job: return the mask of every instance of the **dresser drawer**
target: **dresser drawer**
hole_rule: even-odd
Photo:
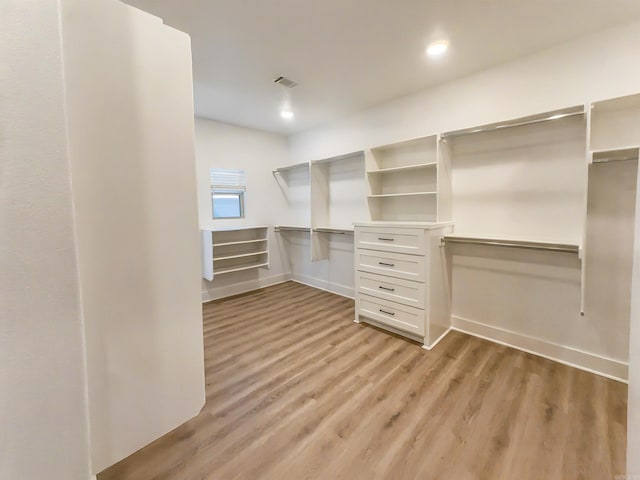
[[[377,251],[362,249],[356,249],[356,261],[357,269],[361,271],[380,274],[410,280],[422,282],[426,281],[426,260],[424,256],[411,255]]]
[[[422,255],[426,253],[426,248],[425,231],[422,229],[400,228],[376,227],[356,227],[355,232],[355,246],[359,248],[401,253],[407,253],[411,254]]]
[[[371,273],[357,272],[356,285],[359,293],[384,299],[421,309],[425,308],[425,298],[426,284]]]
[[[420,336],[425,335],[425,310],[415,308],[366,295],[359,295],[357,301],[356,307],[360,316],[366,317],[385,325]]]

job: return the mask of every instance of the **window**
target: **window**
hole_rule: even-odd
[[[212,168],[210,171],[211,187],[212,209],[214,219],[244,218],[244,196],[246,189],[246,185],[245,174],[243,170],[235,170]]]

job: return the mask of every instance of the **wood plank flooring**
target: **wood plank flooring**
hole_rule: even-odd
[[[204,321],[207,403],[199,416],[97,476],[98,480],[301,479],[488,479],[603,480],[624,473],[626,442],[626,385],[453,331],[430,353],[414,343],[366,325],[353,323],[354,301],[295,283],[290,282],[204,305]]]

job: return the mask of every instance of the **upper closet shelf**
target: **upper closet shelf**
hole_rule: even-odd
[[[232,241],[225,242],[219,243],[213,243],[212,246],[215,247],[227,246],[234,245],[238,245],[256,243],[269,241],[268,240],[265,236],[265,238],[254,239],[250,240]]]
[[[480,245],[497,246],[510,248],[531,249],[580,254],[580,246],[573,244],[564,244],[553,242],[534,241],[519,239],[507,239],[467,236],[465,235],[448,235],[443,237],[443,243],[450,243],[467,244]]]
[[[313,165],[318,165],[332,163],[342,161],[353,160],[358,159],[363,157],[364,153],[363,151],[356,151],[358,152],[353,152],[346,154],[319,160],[315,160],[310,163]]]
[[[205,230],[212,232],[227,232],[247,230],[266,229],[270,227],[267,225],[260,225],[256,226],[239,226],[223,227],[219,227],[211,229]]]
[[[415,192],[401,193],[379,194],[368,195],[369,198],[380,198],[399,197],[422,196],[431,195],[435,195],[438,193],[434,191],[426,191],[424,192]]]
[[[433,167],[437,167],[437,162],[430,162],[428,163],[416,164],[412,165],[393,167],[377,169],[369,170],[366,172],[369,174],[376,174],[398,172]]]
[[[272,171],[275,175],[276,174],[286,173],[293,170],[298,169],[304,169],[304,168],[308,169],[309,167],[309,163],[307,162],[302,162],[304,163],[300,163],[278,168]]]
[[[592,159],[593,163],[603,163],[615,161],[638,160],[640,150],[640,146],[631,146],[627,147],[624,147],[612,149],[598,150],[592,152]]]
[[[486,132],[534,124],[566,118],[585,114],[585,110],[583,105],[564,109],[518,118],[502,122],[489,124],[477,127],[470,128],[447,132],[442,134],[440,138],[447,138]]]

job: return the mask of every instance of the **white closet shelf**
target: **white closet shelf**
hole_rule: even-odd
[[[245,230],[263,229],[267,229],[270,227],[267,225],[259,225],[257,226],[244,226],[222,227],[205,230],[216,233],[214,232],[225,232]]]
[[[215,243],[211,245],[214,247],[218,247],[236,245],[249,244],[254,243],[265,242],[269,240],[266,238],[261,238],[259,239],[248,240],[240,241],[236,241],[220,243]]]
[[[451,243],[466,244],[496,246],[511,248],[517,248],[541,250],[580,254],[580,245],[574,244],[566,244],[553,242],[519,239],[513,239],[489,237],[480,237],[464,235],[446,235],[442,238],[444,243]]]
[[[240,258],[255,256],[266,254],[268,253],[268,249],[263,251],[252,252],[240,254],[230,255],[215,257],[213,259],[214,262],[218,261],[225,260]]]
[[[269,263],[262,263],[260,264],[254,264],[237,267],[232,267],[220,269],[215,269],[215,275],[219,275],[224,274],[253,269],[257,268],[268,267]]]
[[[627,146],[611,149],[596,150],[592,151],[592,159],[593,163],[603,163],[613,161],[638,160],[640,150],[640,146]]]
[[[272,172],[276,174],[285,173],[286,173],[295,169],[309,168],[309,163],[307,162],[302,162],[304,163],[300,163],[282,167],[277,168]]]
[[[503,122],[488,124],[476,127],[447,132],[441,134],[441,138],[446,138],[486,132],[508,128],[524,126],[534,124],[566,118],[585,114],[584,105],[581,105],[543,113],[509,120]]]
[[[412,165],[384,168],[372,170],[367,171],[367,174],[378,174],[398,172],[427,168],[433,167],[437,167],[437,162],[430,162],[428,163],[416,164]]]
[[[353,234],[354,232],[354,228],[330,227],[317,227],[312,229],[314,232],[332,234]]]
[[[434,191],[428,191],[426,192],[418,192],[400,193],[384,194],[380,194],[368,195],[368,198],[382,198],[401,197],[422,196],[435,195],[438,193]]]
[[[310,227],[292,226],[277,226],[273,229],[277,232],[278,231],[301,231],[310,232]]]
[[[310,163],[313,165],[319,165],[337,162],[362,158],[364,154],[364,151],[359,151],[346,154],[319,160],[315,160]]]

